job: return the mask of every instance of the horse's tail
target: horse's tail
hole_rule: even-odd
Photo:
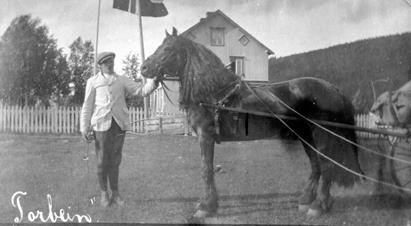
[[[355,161],[358,165],[358,173],[361,173],[359,174],[364,175],[364,173],[361,167],[359,157],[359,153],[358,146],[354,145],[355,144],[358,144],[357,139],[356,131],[352,129],[347,129],[347,133],[346,138],[353,142],[354,144],[352,144],[351,145],[353,149],[355,155],[356,161]],[[352,119],[352,123],[349,124],[351,125],[355,125],[355,120],[353,115]]]
[[[321,140],[321,145],[318,147],[322,153],[326,155],[331,159],[337,162],[339,165],[335,164],[328,160],[321,158],[322,163],[321,166],[322,175],[324,178],[328,178],[332,181],[341,186],[348,187],[352,186],[357,181],[361,178],[359,175],[365,175],[360,165],[358,147],[344,140],[321,129],[317,129],[316,136],[320,136],[316,140]],[[328,128],[340,136],[345,138],[354,143],[357,143],[356,130],[345,128]],[[349,112],[342,112],[337,116],[340,122],[351,125],[355,125],[354,112],[348,107]]]

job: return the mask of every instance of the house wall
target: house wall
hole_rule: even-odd
[[[192,34],[187,34],[186,37],[191,39],[196,42],[204,45],[214,52],[222,61],[226,66],[230,61],[230,56],[235,56],[244,57],[245,67],[244,66],[245,76],[244,80],[251,80],[268,81],[268,56],[262,46],[252,38],[246,35],[249,40],[248,44],[244,47],[239,41],[243,34],[239,29],[235,27],[224,18],[221,16],[215,16],[206,20],[209,20],[190,32]],[[210,41],[211,34],[210,33],[210,27],[225,27],[225,46],[211,46]]]

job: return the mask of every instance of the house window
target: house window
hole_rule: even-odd
[[[231,70],[236,74],[242,77],[245,77],[244,66],[244,57],[230,57],[230,62],[231,60],[232,64]]]
[[[249,39],[244,35],[240,37],[242,38],[239,39],[239,41],[243,46],[245,46],[249,43]]]
[[[211,37],[210,43],[211,41],[211,46],[224,46],[225,42],[225,36],[224,38],[225,29],[221,27],[214,27],[210,28]]]

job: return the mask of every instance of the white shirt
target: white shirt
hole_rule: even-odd
[[[143,86],[141,83],[137,83],[130,79],[124,76],[120,76],[115,73],[111,75],[98,73],[98,74],[90,78],[87,82],[84,101],[80,117],[80,131],[83,133],[92,129],[96,131],[106,131],[110,128],[113,117],[122,130],[130,130],[129,114],[125,99],[126,95],[138,95],[147,96],[158,87],[152,79],[147,79],[147,83]]]

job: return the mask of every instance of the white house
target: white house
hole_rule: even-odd
[[[226,65],[230,65],[232,70],[244,80],[253,81],[268,81],[268,70],[269,56],[274,52],[245,30],[220,10],[214,12],[207,12],[206,17],[201,18],[199,22],[180,34],[189,39],[205,46],[215,53],[222,61]],[[172,91],[168,93],[173,104],[165,98],[161,89],[155,94],[156,98],[152,98],[152,105],[164,112],[178,112],[178,101],[179,83],[175,81],[165,83]],[[163,96],[162,100],[155,99]]]

